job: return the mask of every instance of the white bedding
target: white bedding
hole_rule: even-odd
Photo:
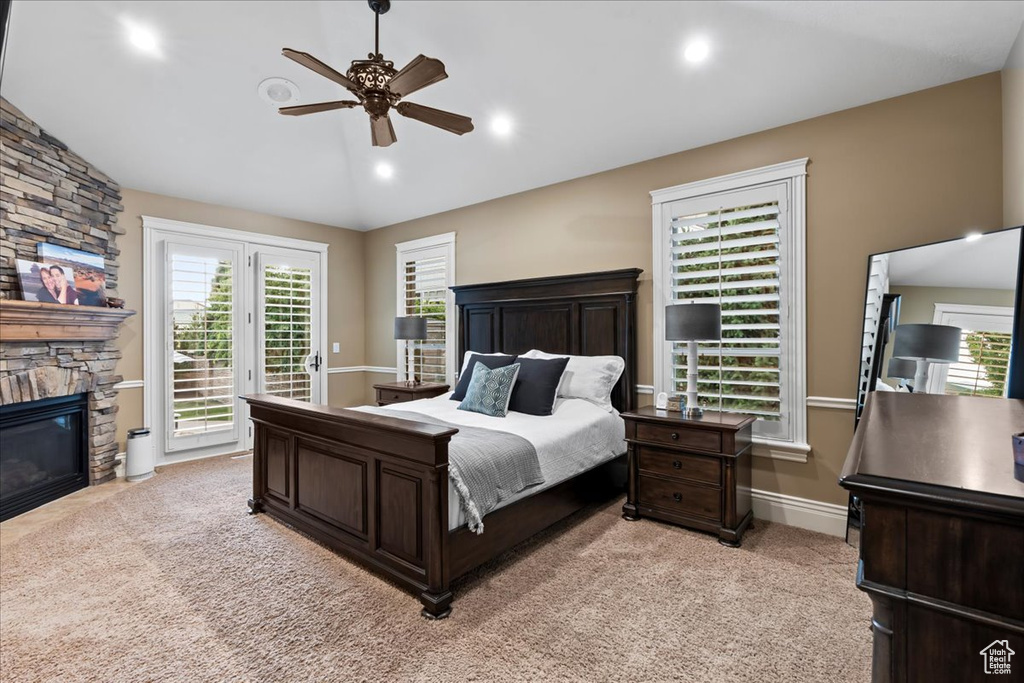
[[[551,416],[536,416],[513,412],[502,418],[458,410],[459,402],[450,400],[451,392],[438,397],[397,404],[389,407],[396,411],[420,413],[453,424],[484,428],[514,433],[530,441],[536,448],[544,480],[543,484],[530,487],[499,503],[497,509],[557,484],[625,453],[624,422],[617,412],[609,412],[582,399],[557,399]],[[458,495],[449,480],[449,529],[453,530],[465,524],[466,520]],[[389,408],[364,406],[355,409],[387,414]]]

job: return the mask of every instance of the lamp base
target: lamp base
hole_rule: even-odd
[[[404,384],[407,387],[412,388],[418,386],[422,384],[421,380],[417,377],[412,378],[414,379],[406,380]]]
[[[703,409],[699,407],[688,407],[683,410],[683,416],[687,419],[697,419],[702,417],[704,413]]]

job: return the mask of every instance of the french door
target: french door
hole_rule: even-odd
[[[321,393],[323,356],[318,344],[320,323],[318,314],[320,291],[313,283],[319,279],[319,260],[316,255],[296,249],[262,248],[256,255],[257,367],[257,392],[310,402],[320,402]]]
[[[144,218],[147,262],[151,264],[146,277],[146,421],[153,431],[158,460],[163,463],[251,449],[252,430],[241,394],[262,393],[309,402],[326,403],[323,324],[325,307],[324,272],[327,251],[318,244],[273,237],[274,245],[254,241],[267,238],[247,233]]]

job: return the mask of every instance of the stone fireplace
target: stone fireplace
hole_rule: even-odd
[[[46,242],[103,255],[105,262],[107,295],[117,297],[118,250],[115,237],[124,231],[117,226],[117,216],[122,209],[119,185],[41,128],[10,103],[0,97],[0,405],[5,406],[79,394],[86,396],[88,421],[87,466],[88,482],[95,485],[113,479],[118,445],[116,441],[117,383],[122,380],[115,369],[121,354],[116,342],[119,325],[131,312],[112,309],[21,301],[14,259],[37,261],[37,243]]]

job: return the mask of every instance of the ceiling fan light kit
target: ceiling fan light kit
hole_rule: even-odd
[[[309,54],[288,48],[282,50],[284,56],[344,87],[355,96],[358,100],[343,100],[279,108],[281,114],[295,116],[334,110],[362,107],[370,117],[372,145],[385,148],[398,140],[388,113],[393,109],[400,115],[461,135],[474,129],[471,118],[401,100],[405,96],[447,78],[444,64],[439,60],[420,55],[400,70],[395,70],[393,62],[384,59],[379,49],[379,18],[390,9],[390,0],[367,0],[375,15],[375,51],[364,60],[353,60],[346,74],[342,74]]]

